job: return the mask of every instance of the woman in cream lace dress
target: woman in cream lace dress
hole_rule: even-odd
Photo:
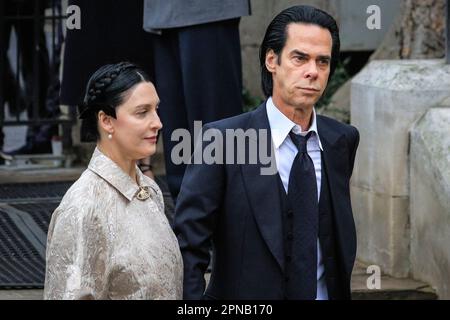
[[[164,214],[163,197],[158,185],[150,178],[142,174],[136,164],[138,160],[149,156],[156,151],[156,136],[162,126],[156,111],[159,101],[155,88],[143,71],[128,62],[101,67],[90,79],[80,117],[82,121],[82,135],[85,141],[97,141],[97,145],[87,169],[68,191],[53,215],[49,227],[46,257],[47,262],[44,295],[44,299],[182,299],[183,265],[177,240]]]

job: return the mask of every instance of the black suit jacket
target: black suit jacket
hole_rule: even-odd
[[[260,175],[261,163],[247,164],[192,164],[187,167],[176,206],[174,226],[184,260],[184,299],[214,298],[221,299],[284,299],[283,285],[285,268],[282,227],[282,216],[278,188],[277,175]],[[356,128],[317,114],[317,126],[323,149],[323,155],[330,185],[337,253],[344,291],[343,298],[350,298],[350,279],[356,253],[356,234],[350,199],[349,184],[359,139],[359,134]],[[272,145],[265,103],[254,111],[205,125],[204,130],[214,128],[225,134],[225,129],[266,129],[269,135],[268,143]],[[212,239],[213,250],[213,269],[208,287],[205,292],[204,274],[209,263],[209,251]],[[224,143],[223,150],[224,154],[228,151]],[[205,147],[206,143],[198,145]]]

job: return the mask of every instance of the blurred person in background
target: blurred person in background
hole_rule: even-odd
[[[38,91],[38,113],[37,117],[43,119],[54,118],[59,115],[59,105],[49,100],[48,91],[52,75],[50,67],[49,56],[44,29],[45,23],[44,19],[39,20],[37,33],[35,30],[35,20],[29,18],[36,13],[41,17],[45,14],[45,9],[51,7],[53,1],[43,0],[28,1],[22,0],[6,0],[2,5],[0,14],[11,18],[5,19],[4,30],[6,48],[2,48],[2,62],[6,68],[1,82],[4,101],[8,103],[11,115],[19,115],[23,110],[27,110],[28,119],[33,118],[33,95],[36,87]],[[58,125],[50,125],[30,125],[26,132],[26,144],[6,153],[10,155],[48,153],[52,153],[51,142],[52,136],[58,134]],[[18,62],[10,61],[7,55],[11,36],[13,29],[17,38]],[[11,67],[17,63],[20,69],[14,71],[19,73],[17,79]],[[0,129],[0,149],[3,149],[3,134]],[[39,75],[37,84],[34,80],[37,66]],[[15,80],[23,77],[24,88],[21,88],[20,82]],[[34,67],[34,58],[37,54],[38,65]],[[38,38],[34,40],[36,34]]]
[[[161,99],[160,115],[164,124],[163,137],[167,184],[175,202],[177,198],[186,166],[185,164],[175,165],[171,159],[171,152],[178,141],[171,141],[172,132],[177,129],[187,129],[193,138],[194,121],[202,121],[203,124],[242,113],[242,73],[239,28],[240,17],[250,15],[250,0],[144,0],[144,29],[154,34],[154,55],[155,83]],[[194,142],[192,137],[192,148]]]

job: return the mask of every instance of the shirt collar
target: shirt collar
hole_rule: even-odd
[[[147,186],[151,186],[147,179],[144,176],[136,165],[136,169],[137,179],[139,183],[139,186],[134,182],[130,176],[126,173],[113,161],[104,154],[96,147],[87,169],[89,169],[98,175],[110,184],[121,193],[130,201],[134,198],[141,187]]]
[[[303,132],[301,127],[293,122],[282,113],[274,104],[271,96],[267,101],[266,106],[268,118],[271,130],[274,147],[277,149],[282,145],[288,135],[292,131],[296,134],[306,134],[311,131],[314,132],[317,138],[320,149],[323,151],[322,145],[320,139],[317,128],[317,122],[315,108],[313,108],[312,120],[312,124],[307,132]]]

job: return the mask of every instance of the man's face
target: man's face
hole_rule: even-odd
[[[286,43],[279,56],[271,50],[266,54],[266,66],[272,74],[273,80],[273,98],[277,106],[284,108],[291,107],[305,109],[312,108],[322,95],[327,85],[330,72],[330,67],[332,47],[332,38],[330,32],[326,29],[316,25],[299,23],[292,23],[287,26],[287,38]]]

